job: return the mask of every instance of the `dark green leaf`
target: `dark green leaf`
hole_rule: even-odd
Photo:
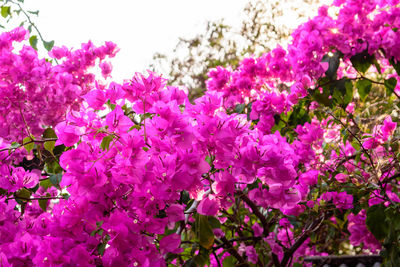
[[[326,80],[322,80],[321,79],[320,84],[324,84],[326,85],[323,85],[323,89],[322,93],[321,93],[319,88],[315,88],[317,89],[311,91],[311,94],[312,96],[318,103],[328,107],[332,107],[333,106],[333,102],[331,98],[330,99],[331,94],[330,85],[331,84],[325,84],[325,81]]]
[[[27,11],[28,13],[38,16],[39,12],[39,10],[35,11]]]
[[[37,46],[38,40],[37,36],[35,35],[33,35],[29,38],[29,42],[32,48],[35,48],[33,49],[38,50]]]
[[[52,184],[50,180],[49,179],[45,179],[45,180],[40,181],[39,185],[40,183],[40,187],[41,186],[46,190],[52,186]]]
[[[339,66],[340,62],[340,54],[338,53],[334,53],[333,55],[329,55],[329,54],[324,55],[321,61],[321,62],[325,62],[329,63],[329,66],[326,72],[325,71],[326,76],[330,78],[331,80],[335,80],[337,75],[337,70]]]
[[[355,55],[350,59],[352,63],[354,68],[358,71],[362,73],[365,73],[369,68],[370,67],[374,60],[374,56],[371,56],[368,52],[368,50],[364,50],[364,51],[360,53]]]
[[[356,86],[359,94],[362,101],[366,101],[365,100],[369,93],[372,87],[372,82],[368,80],[364,79],[361,79],[356,82]]]
[[[237,262],[236,258],[233,256],[229,256],[225,258],[224,259],[222,263],[222,266],[225,267],[232,267],[236,266],[236,262]]]
[[[180,196],[180,200],[178,200],[182,203],[187,204],[190,199],[190,196],[188,191],[183,190],[182,192],[181,190]]]
[[[385,212],[385,206],[381,205],[376,205],[372,206],[367,209],[367,213],[366,224],[371,233],[379,240],[383,240],[386,236],[388,233],[388,224],[385,219],[386,217],[384,210]]]
[[[400,62],[399,62],[393,58],[392,57],[389,61],[394,68],[398,75],[400,75]]]
[[[106,247],[107,243],[100,243],[98,246],[98,253],[101,255],[103,255]]]
[[[52,174],[61,173],[63,170],[57,161],[52,157],[51,156],[47,162],[46,161],[45,167],[45,171]]]
[[[210,260],[209,252],[206,250],[202,249],[201,248],[199,252],[193,259],[197,266],[204,266],[208,264]]]
[[[196,229],[197,237],[201,246],[207,249],[211,249],[214,243],[214,234],[208,220],[208,216],[197,214],[196,217]]]
[[[40,199],[38,200],[40,208],[42,208],[43,211],[46,211],[47,209],[47,207],[49,199]],[[50,197],[51,196],[48,192],[46,195],[46,197]]]
[[[393,77],[390,78],[384,81],[384,84],[386,88],[387,95],[389,96],[393,93],[395,88],[397,84],[397,79]]]
[[[345,83],[345,86],[346,92],[343,99],[345,105],[350,104],[348,103],[352,102],[353,98],[353,83],[351,81],[347,80]]]
[[[58,186],[60,183],[62,179],[62,174],[60,173],[56,174],[54,174],[49,176],[49,179],[52,184]]]
[[[57,136],[53,128],[48,128],[44,130],[43,137],[45,138],[57,138]]]
[[[209,216],[208,219],[208,221],[212,229],[219,228],[221,228],[221,224],[219,220],[216,218],[212,216]]]
[[[50,128],[48,128],[44,131],[43,136],[44,139],[48,139],[53,138],[51,139],[57,138],[57,134],[56,136],[54,129]],[[55,148],[55,141],[48,141],[44,143],[44,148],[48,151],[53,154],[54,146]]]
[[[190,259],[184,263],[183,267],[198,267],[196,263],[195,262],[194,258]]]
[[[68,200],[70,196],[68,193],[62,193],[61,195],[63,199]]]
[[[25,201],[29,200],[32,193],[28,190],[24,188],[23,188],[19,190],[15,193],[15,194],[16,199],[23,200],[21,201]]]
[[[50,42],[43,41],[43,44],[46,50],[49,51],[53,48],[54,44],[54,41],[48,41]]]
[[[381,72],[381,68],[377,60],[375,59],[377,58],[374,58],[373,63],[375,66],[379,74],[383,73]]]
[[[235,108],[235,113],[239,113],[239,114],[243,113],[244,109],[245,111],[245,107],[246,105],[244,104],[237,104]]]

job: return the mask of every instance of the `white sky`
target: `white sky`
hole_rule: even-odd
[[[205,28],[205,21],[223,18],[230,24],[237,22],[242,10],[246,4],[247,0],[116,0],[112,1],[98,0],[25,0],[24,8],[28,10],[39,10],[39,16],[34,19],[45,40],[56,40],[56,45],[79,48],[82,42],[92,40],[96,46],[112,40],[121,49],[112,63],[114,67],[113,76],[114,80],[130,79],[136,71],[143,72],[151,62],[152,56],[157,52],[166,53],[171,52],[180,37],[189,37],[201,32]]]

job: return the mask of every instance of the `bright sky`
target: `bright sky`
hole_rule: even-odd
[[[136,71],[144,71],[151,62],[152,56],[157,52],[166,53],[171,52],[180,37],[189,37],[203,31],[206,21],[224,18],[230,24],[237,22],[241,12],[247,1],[243,0],[119,0],[112,1],[97,0],[25,0],[24,8],[28,10],[39,10],[39,16],[35,19],[36,23],[44,38],[48,40],[55,40],[57,45],[65,45],[69,47],[80,47],[81,43],[91,40],[98,45],[102,44],[106,41],[114,41],[121,49],[116,58],[111,61],[114,67],[113,76],[116,80],[131,78]]]

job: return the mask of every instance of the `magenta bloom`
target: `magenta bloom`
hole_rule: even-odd
[[[197,208],[197,212],[200,214],[209,216],[213,216],[217,214],[219,210],[220,206],[219,201],[215,198],[209,196],[205,198],[199,203],[199,204]]]
[[[70,125],[68,125],[64,122],[60,122],[55,128],[55,131],[59,139],[57,140],[57,144],[63,144],[68,147],[72,146],[78,142],[80,138],[80,134],[81,134],[78,128],[74,126]]]

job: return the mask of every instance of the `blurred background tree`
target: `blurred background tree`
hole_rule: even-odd
[[[258,56],[273,49],[277,43],[287,45],[292,30],[301,23],[306,21],[308,17],[315,15],[321,0],[291,0],[287,1],[271,0],[250,0],[245,6],[241,20],[238,27],[227,25],[223,19],[215,21],[208,21],[203,33],[198,34],[192,38],[180,38],[171,56],[159,53],[155,54],[150,68],[157,72],[166,74],[170,85],[185,85],[189,91],[189,98],[193,99],[201,95],[205,89],[205,83],[208,71],[217,66],[229,66],[236,67],[243,58],[254,55]],[[287,21],[288,15],[292,20]]]

